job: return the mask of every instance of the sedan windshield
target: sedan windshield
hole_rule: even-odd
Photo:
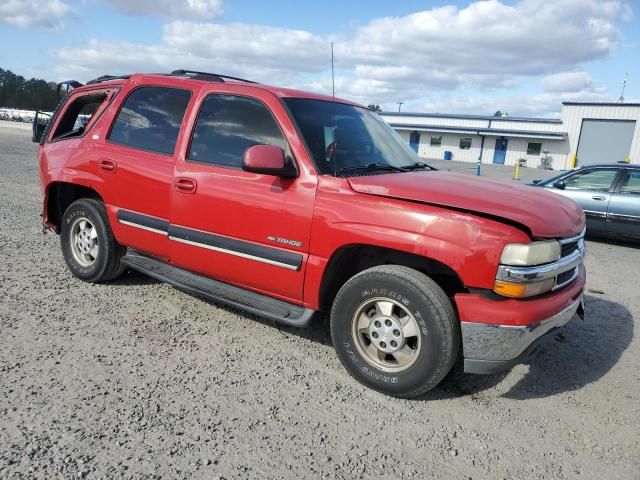
[[[379,173],[400,172],[418,168],[429,168],[426,164],[422,163],[417,155],[382,118],[365,108],[335,102],[297,98],[285,98],[285,103],[290,110],[301,131],[308,148],[311,153],[320,172],[336,176],[348,176],[374,172]]]

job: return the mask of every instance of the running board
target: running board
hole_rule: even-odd
[[[315,311],[293,304],[206,277],[166,263],[128,248],[126,255],[121,259],[122,263],[131,268],[141,272],[162,282],[167,283],[182,291],[207,298],[216,302],[240,309],[253,314],[285,325],[303,328],[309,326]]]

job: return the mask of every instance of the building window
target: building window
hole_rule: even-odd
[[[430,146],[433,147],[440,148],[442,144],[442,137],[441,135],[439,136],[431,136],[430,139]]]
[[[527,148],[527,155],[538,156],[540,155],[542,146],[542,143],[534,142],[529,142]]]
[[[468,137],[462,137],[464,138],[460,138],[459,147],[462,150],[467,150],[471,148],[472,142],[472,138]]]

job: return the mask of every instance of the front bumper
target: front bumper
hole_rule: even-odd
[[[566,287],[541,298],[526,300],[492,300],[469,294],[456,299],[460,315],[464,362],[464,371],[470,373],[490,374],[509,369],[515,365],[521,363],[534,352],[544,336],[569,322],[576,313],[583,316],[583,291],[586,278],[584,267],[580,265],[578,275],[574,282]]]

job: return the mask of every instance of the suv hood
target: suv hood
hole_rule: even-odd
[[[347,179],[352,189],[360,193],[419,202],[444,207],[448,207],[501,218],[524,226],[530,230],[533,237],[568,237],[580,234],[586,225],[582,208],[575,202],[565,197],[536,188],[448,171],[421,171],[414,172],[352,177]]]

